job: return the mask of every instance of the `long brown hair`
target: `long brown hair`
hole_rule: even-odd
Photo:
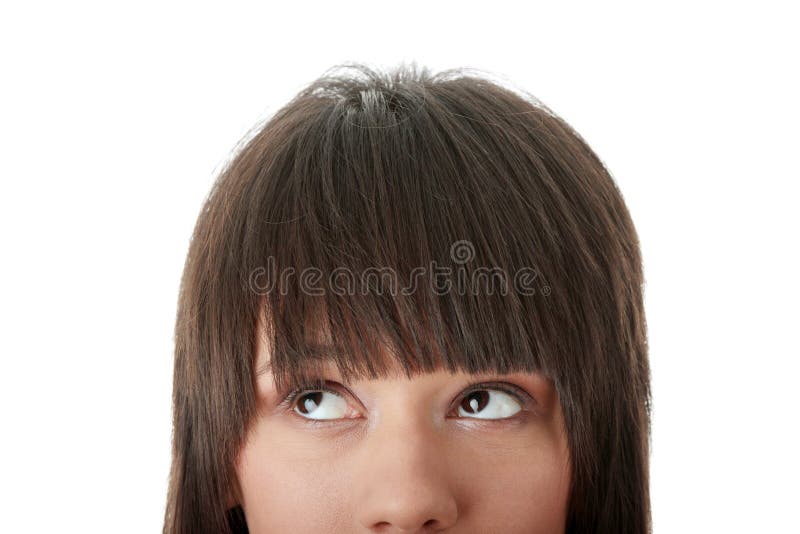
[[[268,341],[276,384],[281,391],[312,376],[320,355],[311,341],[315,329],[328,331],[337,349],[330,355],[346,379],[385,376],[390,362],[374,357],[387,348],[409,376],[442,368],[471,372],[541,371],[553,379],[563,408],[573,472],[566,532],[643,534],[650,531],[649,475],[650,383],[643,299],[643,275],[638,238],[623,198],[604,164],[576,131],[534,97],[463,68],[433,73],[412,63],[383,72],[360,64],[342,64],[323,74],[247,137],[219,175],[196,222],[181,282],[175,331],[173,454],[164,533],[230,532],[227,511],[238,495],[234,464],[255,409],[255,341],[262,311],[270,318],[260,331]],[[365,291],[311,291],[299,276],[281,277],[278,273],[314,272],[331,280],[342,273],[362,273],[373,268],[388,269],[401,281],[422,280],[413,291],[380,291],[373,276]],[[451,273],[505,275],[508,291],[442,290],[429,270],[414,278],[414,270],[434,265]]]

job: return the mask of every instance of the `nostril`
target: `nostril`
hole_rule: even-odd
[[[393,532],[392,527],[390,523],[384,521],[376,524],[373,526],[374,532],[378,534],[382,533],[386,533]],[[435,519],[430,519],[421,526],[421,530],[426,532],[430,529],[433,529],[439,527],[439,521]]]

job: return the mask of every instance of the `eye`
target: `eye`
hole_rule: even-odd
[[[523,409],[522,405],[517,394],[505,391],[501,389],[495,389],[484,386],[482,389],[474,389],[466,394],[459,403],[458,408],[458,415],[462,417],[482,419],[502,419],[514,416]]]
[[[303,390],[299,390],[291,395],[286,401],[293,409],[298,414],[306,419],[319,420],[324,420],[341,419],[347,414],[347,402],[335,391],[326,387],[315,391]]]
[[[471,386],[461,397],[457,406],[457,416],[474,419],[500,420],[512,417],[524,409],[526,393],[516,391],[516,386],[503,383],[484,383]],[[348,403],[338,391],[322,382],[315,386],[310,385],[296,389],[281,403],[286,409],[290,409],[309,423],[321,423],[346,418],[348,410]]]

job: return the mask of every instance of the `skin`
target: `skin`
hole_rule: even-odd
[[[335,393],[320,394],[313,388],[283,408],[269,371],[257,376],[260,415],[253,421],[236,463],[240,498],[251,533],[404,533],[547,534],[564,532],[571,468],[561,408],[552,382],[538,374],[481,375],[451,374],[446,371],[419,375],[410,380],[398,373],[390,378],[343,383],[335,365],[330,365],[322,377]],[[486,381],[517,385],[527,397],[520,401],[491,385],[465,396],[468,386]],[[269,358],[263,339],[258,339],[258,364],[261,369]]]

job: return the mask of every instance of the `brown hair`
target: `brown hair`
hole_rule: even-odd
[[[469,372],[540,371],[552,378],[562,403],[573,470],[566,532],[641,533],[650,532],[649,477],[650,383],[643,299],[643,276],[638,238],[622,196],[604,165],[579,134],[534,97],[459,68],[435,73],[411,63],[383,73],[359,64],[343,64],[313,82],[245,139],[218,177],[197,220],[182,276],[175,332],[173,453],[164,533],[230,532],[226,511],[238,492],[234,464],[255,409],[255,342],[261,311],[270,318],[261,330],[269,344],[276,385],[282,390],[311,378],[320,356],[311,339],[314,329],[328,331],[337,350],[330,354],[345,379],[386,376],[389,362],[374,356],[387,348],[409,376],[444,368]],[[326,276],[388,268],[402,280],[414,280],[414,270],[434,264],[467,275],[527,272],[525,288],[516,277],[511,291],[441,290],[427,271],[414,291],[381,291],[370,277],[366,291],[310,291],[301,277],[279,278],[277,271],[312,272]]]

